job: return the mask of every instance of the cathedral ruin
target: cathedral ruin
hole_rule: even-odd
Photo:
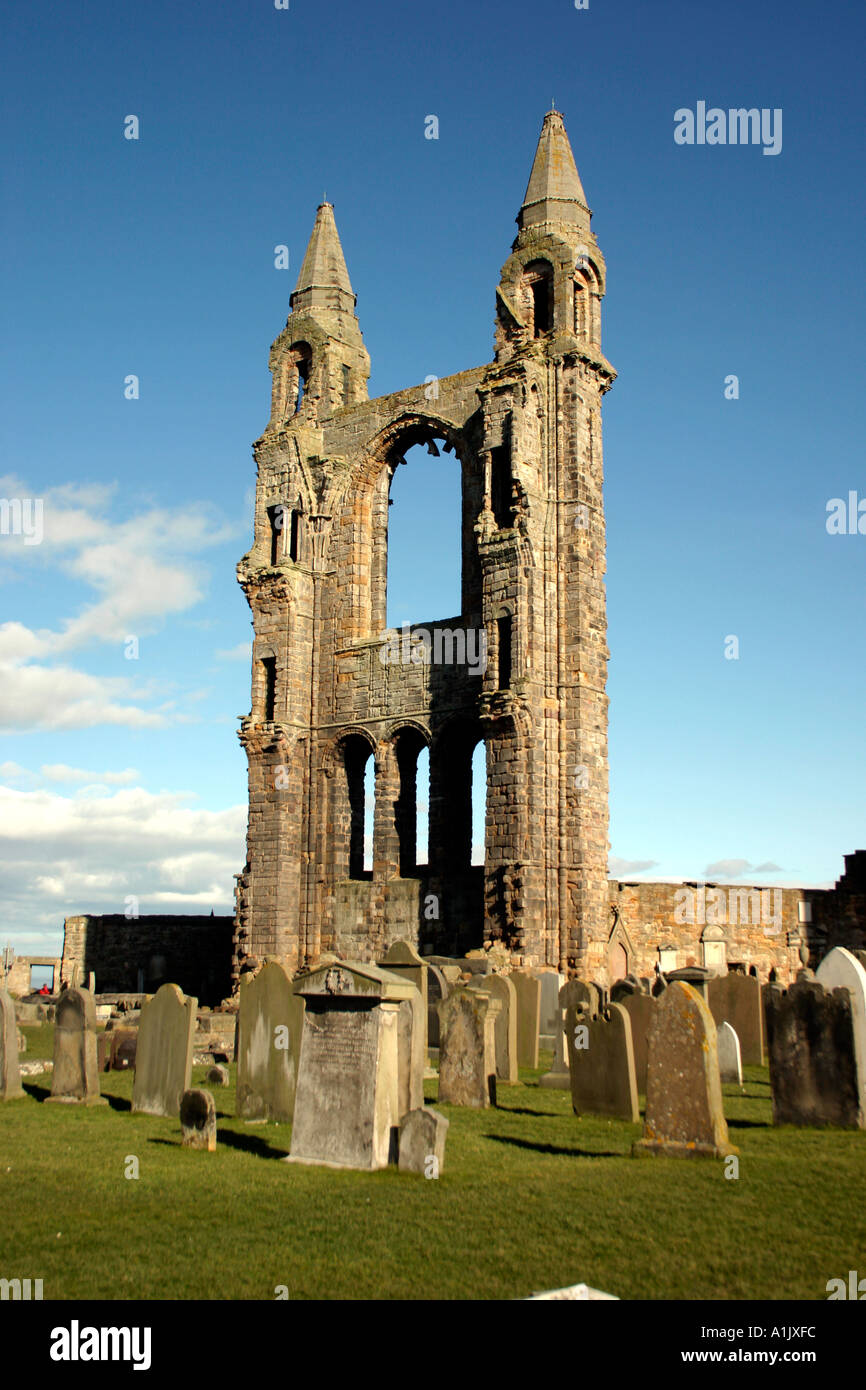
[[[320,205],[284,328],[271,349],[272,403],[269,425],[254,447],[258,471],[254,544],[237,569],[254,618],[252,709],[239,734],[249,762],[248,862],[239,882],[234,974],[271,955],[295,971],[328,951],[375,960],[393,939],[409,938],[426,951],[457,953],[498,941],[528,966],[545,964],[593,977],[603,966],[609,935],[605,555],[600,402],[616,375],[600,349],[605,267],[561,114],[552,110],[545,118],[511,250],[496,290],[495,352],[492,363],[369,400],[369,363],[331,204]],[[419,443],[455,454],[462,476],[462,612],[424,621],[398,642],[386,628],[389,488],[406,450]],[[479,741],[486,751],[487,791],[483,866],[471,863],[471,759]],[[416,862],[417,755],[426,746],[430,766],[428,864]],[[363,852],[364,768],[371,757],[376,765],[372,869],[365,869]],[[467,655],[484,651],[483,671]]]

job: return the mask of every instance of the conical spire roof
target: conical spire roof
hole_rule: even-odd
[[[355,299],[337,229],[332,205],[324,201],[318,208],[314,225],[291,301],[292,312],[321,308],[354,311]]]
[[[545,116],[525,196],[517,221],[521,229],[547,222],[584,223],[589,210],[561,113],[551,109]]]

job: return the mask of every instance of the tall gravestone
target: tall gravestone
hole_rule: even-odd
[[[289,1162],[372,1170],[397,1162],[400,1120],[401,1003],[419,995],[412,984],[374,965],[342,962],[323,965],[295,982],[295,993],[304,999],[305,1007]]]
[[[104,1105],[108,1102],[100,1096],[97,1052],[95,1002],[92,994],[75,986],[63,992],[57,1005],[55,1019],[54,1058],[51,1093],[46,1102],[77,1103],[89,1105]]]
[[[427,1009],[417,988],[413,985],[413,993],[400,1004],[398,1032],[398,1101],[401,1115],[424,1105],[423,1081],[426,1064]],[[402,979],[409,985],[411,980],[402,975],[394,975],[398,979]]]
[[[440,1006],[439,1102],[482,1109],[496,1103],[495,1019],[500,1009],[500,1001],[478,989],[456,988]]]
[[[427,1038],[428,1048],[439,1048],[439,1020],[438,1005],[448,995],[450,987],[441,969],[435,965],[427,964]]]
[[[239,1117],[250,1122],[290,1123],[293,1117],[304,1008],[303,999],[294,993],[292,982],[280,962],[268,961],[254,977],[243,976],[240,985],[237,1037],[237,1079],[236,1110]]]
[[[778,985],[770,986],[765,993],[768,1026],[770,1079],[772,1091],[774,1124],[866,1128],[866,1116],[862,1107],[856,1055],[854,1021],[850,992],[846,988],[828,992],[816,979],[798,979],[785,993]]]
[[[176,984],[166,983],[143,1004],[140,1012],[132,1104],[132,1111],[161,1116],[179,1117],[183,1093],[190,1088],[196,1021],[197,999],[185,996]]]
[[[831,950],[821,962],[816,972],[816,979],[827,990],[847,988],[851,999],[855,1057],[857,1066],[860,1108],[866,1115],[866,969],[852,952],[843,947],[838,947]]]
[[[20,1081],[17,1028],[14,1002],[8,992],[0,989],[0,1101],[12,1100],[25,1096]]]
[[[538,1067],[541,995],[541,983],[537,978],[524,971],[514,971],[508,977],[516,990],[517,1008],[517,1053],[519,1066],[533,1069]]]
[[[565,977],[552,969],[536,969],[531,972],[540,982],[541,990],[539,1032],[547,1047],[554,1047],[560,1019],[559,1002],[559,992],[566,982]]]
[[[632,992],[622,999],[621,1003],[630,1017],[636,1079],[639,1094],[646,1095],[648,1059],[648,1039],[658,1002],[650,994],[641,992]]]
[[[734,1084],[742,1086],[742,1072],[740,1043],[735,1030],[725,1021],[720,1024],[717,1029],[717,1039],[720,1073],[721,1084]]]
[[[559,1025],[554,1037],[554,1056],[551,1070],[539,1077],[539,1084],[545,1088],[569,1090],[571,1086],[566,1030],[568,1009],[573,1006],[578,1013],[585,1012],[587,1020],[598,1017],[600,1010],[600,996],[598,988],[594,984],[574,979],[562,985],[559,991],[558,1001]]]
[[[428,997],[428,967],[412,944],[404,939],[395,942],[389,947],[381,964],[382,968],[406,979],[417,988],[422,1000],[426,1020]]]
[[[741,1058],[743,1065],[763,1065],[765,1058],[765,1042],[764,1019],[760,984],[756,977],[748,976],[737,971],[710,979],[707,986],[707,997],[710,1009],[717,1026],[728,1021],[740,1040]]]
[[[723,1110],[715,1023],[707,1005],[695,989],[681,981],[672,981],[660,996],[649,1037],[646,1104],[644,1137],[633,1146],[633,1154],[684,1157],[724,1157],[739,1152],[730,1143]]]
[[[637,1093],[629,1016],[621,1004],[613,1003],[608,1006],[607,1015],[590,1020],[572,1006],[565,1012],[573,1109],[576,1115],[589,1114],[610,1115],[636,1123],[639,1118]]]
[[[468,987],[480,990],[499,1000],[501,1007],[494,1020],[495,1046],[495,1062],[497,1082],[516,1084],[518,1080],[517,1053],[517,1013],[516,992],[510,978],[500,974],[475,977]]]

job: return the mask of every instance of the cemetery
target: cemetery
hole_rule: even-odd
[[[826,1299],[828,1281],[861,1264],[866,1222],[866,1116],[863,1073],[866,969],[856,954],[839,947],[785,990],[744,976],[619,981],[612,990],[549,972],[511,971],[494,957],[426,963],[403,941],[378,965],[329,958],[294,979],[273,960],[243,982],[237,1011],[209,1012],[172,983],[122,1009],[77,985],[36,1004],[0,990],[0,1190],[6,1278],[37,1271],[48,1299],[528,1299],[586,1283],[594,1296],[624,1299]]]

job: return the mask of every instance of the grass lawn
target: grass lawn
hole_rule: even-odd
[[[220,1142],[215,1155],[181,1149],[179,1121],[130,1114],[132,1074],[111,1072],[100,1079],[111,1106],[92,1109],[43,1105],[51,1074],[23,1079],[28,1098],[0,1106],[0,1277],[43,1278],[45,1299],[274,1299],[276,1286],[286,1285],[290,1299],[510,1299],[582,1281],[626,1299],[826,1299],[827,1280],[866,1268],[866,1132],[773,1128],[767,1070],[748,1067],[746,1089],[724,1088],[731,1139],[740,1149],[739,1178],[726,1180],[724,1161],[629,1157],[639,1125],[573,1116],[569,1094],[538,1087],[539,1072],[522,1071],[520,1085],[500,1088],[500,1108],[482,1111],[442,1106],[450,1121],[444,1173],[436,1181],[391,1170],[369,1174],[281,1164],[289,1148],[291,1126],[251,1126],[235,1120],[234,1066],[230,1087],[215,1088]],[[52,1028],[27,1028],[27,1059],[52,1054]],[[130,1155],[139,1159],[139,1179],[123,1176]],[[424,1083],[428,1101],[435,1101],[436,1081]],[[194,1068],[193,1085],[202,1085],[206,1069]]]

